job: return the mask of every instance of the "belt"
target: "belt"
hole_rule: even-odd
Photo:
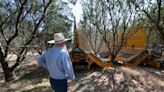
[[[55,79],[50,77],[51,80],[58,81],[63,81],[68,79]]]

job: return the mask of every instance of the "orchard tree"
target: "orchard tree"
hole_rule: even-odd
[[[36,1],[30,0],[14,0],[13,2],[6,0],[2,0],[1,11],[0,19],[1,17],[0,26],[0,31],[5,43],[2,43],[4,44],[0,46],[0,62],[2,66],[2,68],[4,72],[5,81],[9,81],[13,79],[13,73],[14,71],[21,62],[22,61],[25,59],[25,56],[28,50],[29,49],[25,47],[28,45],[32,42],[34,38],[36,38],[39,32],[39,29],[42,24],[43,21],[47,10],[52,1],[50,0],[46,1],[44,0],[40,1],[34,0]],[[9,64],[8,58],[7,57],[10,53],[9,51],[11,46],[13,46],[15,42],[16,41],[20,40],[20,38],[22,41],[22,42],[20,47],[17,53],[16,52],[17,57],[14,64],[13,65]],[[20,35],[24,33],[26,31],[27,31],[26,34],[22,35],[24,36],[24,39],[22,39],[21,38]]]
[[[66,8],[68,12],[67,4],[62,2],[58,2],[54,0],[11,0],[13,1],[7,0],[2,0],[0,4],[0,34],[1,32],[0,41],[0,62],[2,66],[2,68],[4,72],[5,81],[10,81],[14,79],[13,75],[15,70],[25,58],[28,51],[32,48],[36,47],[36,48],[40,47],[40,54],[45,47],[47,40],[52,39],[53,37],[53,33],[56,32],[63,32],[68,33],[65,31],[68,31],[71,25],[71,22],[68,17],[71,13],[66,13],[64,12]],[[16,56],[16,57],[15,61],[11,63],[9,58],[8,58],[13,52]]]
[[[158,34],[164,43],[164,19],[163,21],[164,15],[164,1],[162,0],[128,0],[128,2],[126,3],[133,5],[138,12],[143,15],[142,17],[143,21],[146,25],[149,28],[153,29],[154,33],[156,33],[158,38]],[[150,30],[149,32],[151,32]],[[146,20],[148,21],[145,21]]]
[[[128,34],[132,29],[134,27],[134,21],[132,21],[136,18],[137,14],[135,10],[135,7],[130,5],[130,4],[125,3],[128,1],[126,0],[86,0],[83,3],[83,20],[82,22],[84,26],[89,28],[91,31],[91,29],[95,31],[94,32],[98,31],[107,47],[109,52],[109,54],[111,57],[111,61],[114,61],[118,53],[125,44],[123,43],[126,43],[126,39]],[[136,26],[137,24],[137,23],[135,24]]]

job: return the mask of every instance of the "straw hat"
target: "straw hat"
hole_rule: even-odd
[[[61,43],[71,40],[66,38],[65,38],[63,34],[64,33],[54,33],[54,39],[49,41],[48,42],[48,43],[53,44]]]

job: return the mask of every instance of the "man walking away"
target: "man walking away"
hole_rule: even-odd
[[[50,75],[50,82],[51,86],[55,92],[67,92],[67,79],[69,79],[74,80],[75,78],[74,71],[72,65],[72,63],[70,59],[69,54],[66,47],[65,42],[69,40],[70,39],[66,39],[62,33],[55,33],[54,35],[54,39],[50,41],[47,42],[55,45],[54,46],[50,48],[37,58],[37,62],[43,67],[48,70],[48,71]]]

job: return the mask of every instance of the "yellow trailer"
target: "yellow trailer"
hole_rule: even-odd
[[[148,54],[146,50],[147,40],[146,32],[144,28],[143,27],[141,28],[135,28],[131,30],[133,31],[130,31],[130,32],[127,36],[128,39],[127,39],[125,47],[124,46],[118,54],[115,60],[119,63],[120,63],[124,66],[131,67],[135,67],[139,65],[147,56]]]
[[[131,67],[135,67],[142,63],[148,64],[154,66],[158,68],[160,67],[160,63],[156,60],[150,61],[152,60],[148,59],[148,51],[146,51],[147,42],[147,38],[145,28],[143,27],[139,27],[141,28],[136,28],[132,29],[128,35],[125,47],[122,48],[115,59],[118,63],[120,63],[124,66]],[[88,53],[84,51],[80,48],[80,40],[76,27],[76,22],[74,18],[74,45],[75,45],[71,52],[70,51],[70,56],[73,63],[76,68],[81,67],[89,69],[92,64],[94,63],[103,68],[108,67],[112,67],[113,65],[112,63],[106,62],[105,62],[99,58],[95,55],[91,53]],[[108,61],[110,61],[109,59]],[[79,66],[76,66],[77,65]]]
[[[98,66],[103,68],[106,67],[110,67],[113,65],[110,63],[106,63],[104,62],[93,54],[92,53],[88,53],[84,51],[80,48],[80,42],[79,35],[77,31],[75,17],[74,20],[74,47],[70,53],[70,56],[73,64],[75,68],[90,69],[90,66],[94,63],[98,65]]]

